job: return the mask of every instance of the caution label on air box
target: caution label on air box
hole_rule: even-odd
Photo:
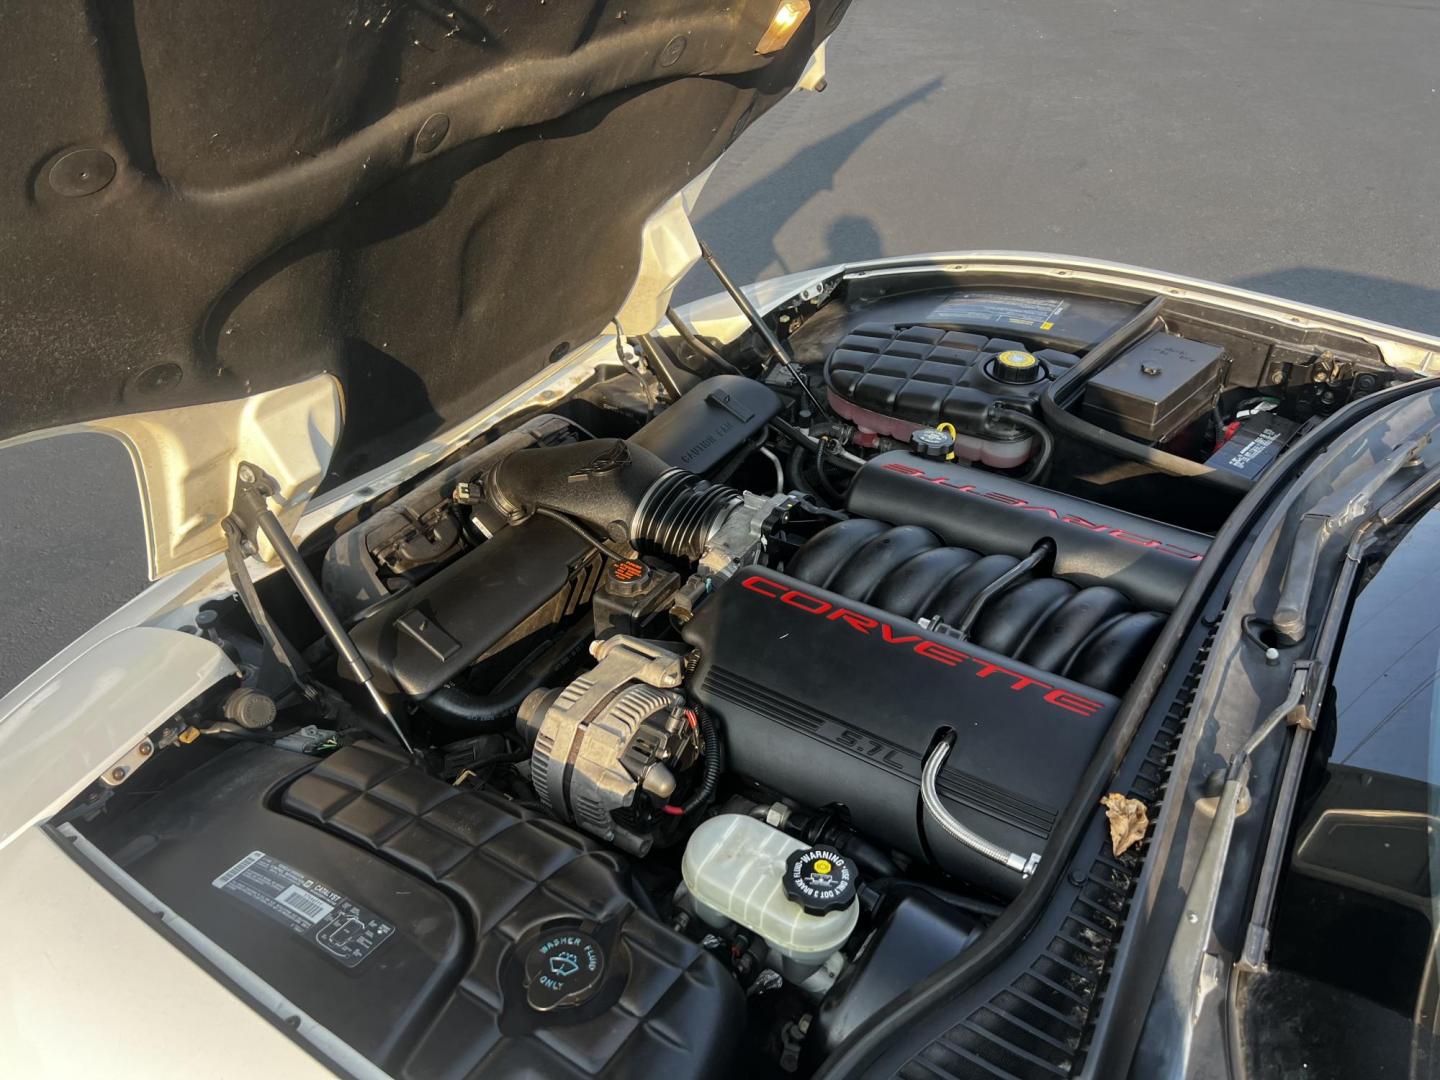
[[[394,925],[292,866],[259,851],[253,851],[212,881],[212,885],[286,926],[347,967],[355,968],[396,931]]]

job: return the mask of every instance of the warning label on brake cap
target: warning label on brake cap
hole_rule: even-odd
[[[213,881],[214,887],[234,896],[305,938],[347,967],[355,968],[395,932],[394,925],[293,867],[260,851],[253,851]]]

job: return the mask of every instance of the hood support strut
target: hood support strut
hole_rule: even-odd
[[[737,286],[723,269],[713,253],[703,241],[697,241],[703,259],[718,281],[736,304],[776,360],[790,376],[814,409],[816,417],[823,418],[828,417],[828,412],[775,334],[743,291]]]
[[[228,563],[240,593],[263,635],[271,639],[272,648],[304,687],[287,648],[267,618],[244,568],[243,556],[256,553],[260,533],[269,543],[354,679],[366,689],[382,718],[386,720],[408,754],[414,751],[389,701],[374,683],[373,675],[282,525],[268,506],[268,499],[278,487],[262,471],[246,461],[238,466],[234,501],[230,515],[222,522],[232,553]]]

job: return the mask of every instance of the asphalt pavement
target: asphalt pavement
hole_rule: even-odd
[[[736,279],[745,281],[834,262],[940,249],[1007,248],[1106,258],[1218,280],[1440,335],[1440,3],[1360,0],[858,0],[830,45],[828,90],[790,97],[760,121],[719,165],[700,204],[696,225]],[[142,536],[133,480],[119,447],[91,435],[0,451],[0,693],[144,585]],[[699,271],[683,285],[682,300],[715,290]]]

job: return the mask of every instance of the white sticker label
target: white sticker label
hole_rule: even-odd
[[[301,935],[347,967],[355,967],[395,932],[395,926],[317,879],[262,852],[255,850],[213,880],[212,885]]]
[[[213,881],[212,886],[223,889],[233,880],[238,877],[246,870],[265,857],[262,852],[256,851],[247,856]]]
[[[295,885],[290,885],[276,897],[277,901],[313,924],[330,914],[335,907],[310,895]]]

